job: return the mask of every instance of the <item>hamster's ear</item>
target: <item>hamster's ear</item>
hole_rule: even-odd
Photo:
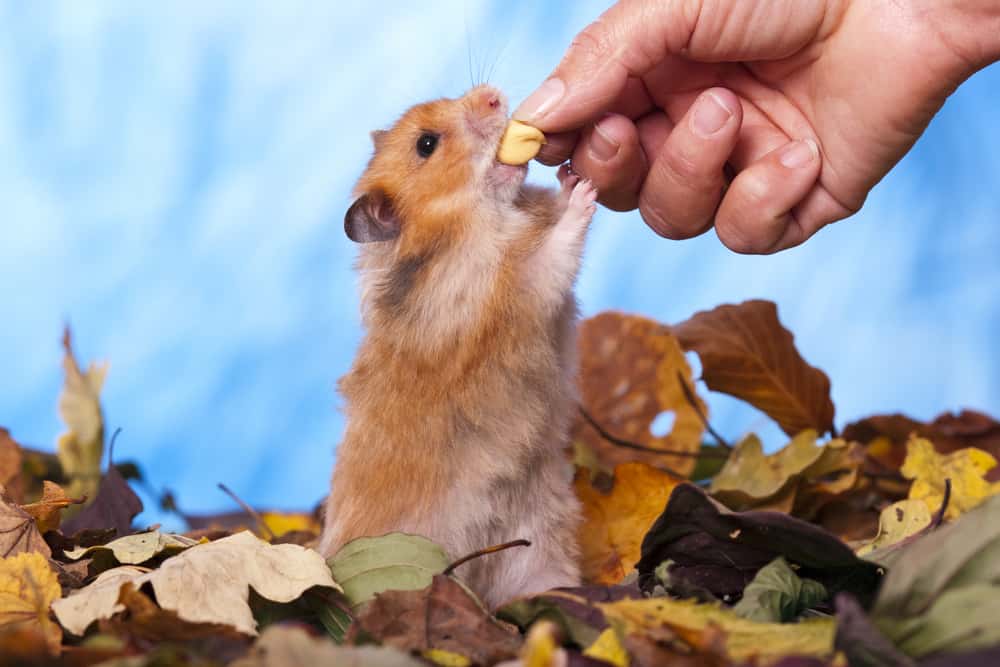
[[[352,204],[345,215],[344,224],[346,235],[353,241],[359,243],[380,242],[394,239],[399,236],[401,229],[400,221],[388,198],[381,192],[365,193]]]
[[[383,130],[375,130],[370,133],[371,140],[376,149],[381,148],[382,144],[387,136],[389,131]]]

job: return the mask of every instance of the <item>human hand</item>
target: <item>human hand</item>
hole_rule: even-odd
[[[646,223],[662,236],[677,239],[693,237],[714,226],[723,244],[740,253],[771,253],[800,244],[825,225],[857,212],[870,190],[912,146],[952,90],[975,71],[999,58],[1000,11],[995,0],[901,0],[893,3],[838,0],[621,0],[577,36],[551,77],[523,103],[513,115],[545,131],[549,142],[537,159],[553,165],[571,158],[574,170],[595,182],[603,205],[616,210],[639,209]]]

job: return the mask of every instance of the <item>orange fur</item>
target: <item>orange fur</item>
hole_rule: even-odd
[[[389,131],[376,136],[376,151],[357,187],[358,194],[378,192],[389,200],[401,223],[400,235],[391,241],[363,245],[358,260],[366,334],[351,370],[338,384],[346,405],[347,429],[339,449],[320,550],[328,556],[352,538],[399,530],[431,536],[455,558],[489,545],[524,537],[534,546],[480,558],[457,571],[492,606],[514,595],[577,582],[575,535],[578,509],[562,452],[576,403],[574,343],[576,308],[572,291],[583,239],[593,206],[588,184],[570,205],[571,181],[562,194],[523,185],[523,172],[495,166],[494,153],[507,118],[496,91],[480,86],[458,100],[439,100],[411,108]],[[419,158],[414,149],[416,138],[428,130],[440,134],[439,146],[429,158]]]

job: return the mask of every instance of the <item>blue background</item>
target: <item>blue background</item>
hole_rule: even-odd
[[[606,2],[458,2],[375,4],[294,2],[52,3],[0,2],[0,422],[25,444],[52,449],[60,428],[54,408],[61,381],[59,336],[64,319],[72,322],[81,359],[108,358],[111,368],[104,395],[108,424],[124,428],[115,457],[139,460],[155,487],[170,487],[189,512],[235,508],[214,486],[220,480],[260,507],[308,507],[325,493],[342,422],[333,383],[347,369],[360,336],[351,246],[342,233],[342,219],[351,187],[370,153],[368,130],[387,125],[414,101],[460,94],[470,84],[469,59],[517,102],[544,78],[576,32],[600,13]],[[1000,98],[1000,67],[980,72],[954,95],[915,148],[872,194],[862,213],[822,232],[805,246],[773,257],[743,257],[727,251],[712,234],[685,243],[660,240],[633,215],[599,210],[578,290],[586,314],[614,307],[674,322],[715,304],[753,298],[774,299],[806,358],[832,376],[838,424],[871,413],[902,410],[922,419],[962,405],[1000,413],[1000,134],[996,112]],[[775,446],[780,439],[760,415],[728,398],[714,396],[712,421],[730,437],[761,428]],[[534,166],[532,179],[554,183],[552,171]]]

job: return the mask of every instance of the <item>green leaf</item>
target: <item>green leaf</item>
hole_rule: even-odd
[[[431,585],[434,575],[444,572],[450,561],[442,548],[427,538],[401,533],[391,533],[380,537],[364,537],[353,540],[327,561],[335,579],[343,587],[345,595],[353,609],[374,598],[376,594],[389,590],[419,590]]]
[[[828,596],[825,587],[817,581],[800,578],[783,557],[779,557],[758,571],[751,583],[744,589],[743,599],[732,609],[736,614],[744,618],[761,622],[788,622],[798,617],[802,612],[824,600]]]
[[[994,496],[952,523],[919,538],[900,551],[893,561],[871,613],[871,619],[880,632],[910,656],[918,658],[937,653],[975,650],[1000,643],[1000,576],[1000,496]]]

